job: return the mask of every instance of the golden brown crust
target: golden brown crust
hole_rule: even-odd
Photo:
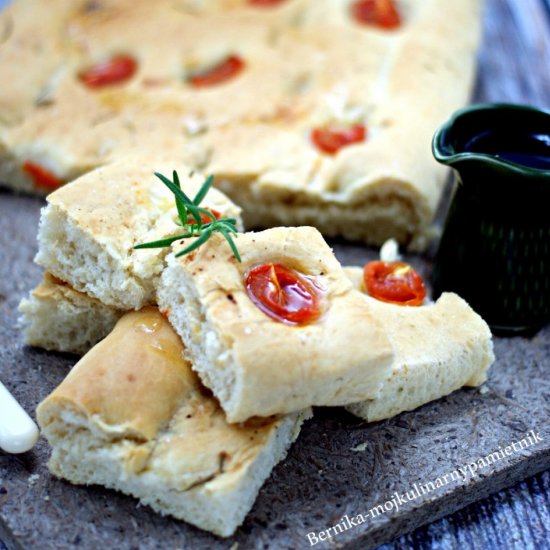
[[[188,362],[183,357],[184,348],[179,337],[157,308],[149,307],[137,312],[128,313],[120,320],[111,334],[96,346],[77,363],[63,382],[38,408],[38,418],[43,428],[51,410],[58,408],[76,411],[85,417],[92,431],[97,429],[107,440],[124,438],[137,443],[140,450],[133,449],[131,455],[126,459],[129,471],[136,471],[134,456],[146,454],[146,461],[140,461],[139,471],[152,466],[161,477],[168,477],[178,489],[183,490],[198,480],[193,475],[208,478],[213,474],[232,473],[246,468],[279,424],[279,418],[252,420],[245,424],[229,425],[217,401],[203,388]],[[223,457],[223,467],[220,471],[220,461]]]

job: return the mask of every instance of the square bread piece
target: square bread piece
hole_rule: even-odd
[[[383,302],[364,294],[364,300],[368,302],[374,315],[382,324],[393,347],[394,355],[391,373],[382,385],[381,392],[374,398],[346,406],[351,413],[368,421],[374,421],[390,418],[402,412],[411,410],[446,395],[464,386],[478,386],[486,381],[488,369],[495,359],[490,329],[486,323],[464,300],[454,293],[445,293],[433,304],[415,307],[402,306]],[[357,289],[363,290],[363,269],[355,267],[345,268],[346,273]]]
[[[230,536],[242,522],[250,509],[262,484],[296,438],[303,420],[311,414],[309,410],[285,416],[251,420],[245,424],[229,425],[218,403],[202,386],[186,360],[182,358],[183,346],[180,339],[157,309],[149,307],[123,316],[112,333],[79,361],[59,387],[38,406],[37,419],[52,448],[49,468],[53,474],[77,484],[99,484],[134,496],[161,514],[174,516],[221,536]]]
[[[137,309],[155,302],[155,286],[164,265],[164,258],[170,248],[134,250],[134,245],[183,233],[185,229],[175,224],[177,214],[173,195],[152,173],[159,172],[171,178],[173,169],[177,169],[183,190],[193,197],[205,179],[202,175],[191,174],[188,168],[177,163],[153,157],[128,157],[93,171],[47,196],[48,205],[42,210],[38,234],[39,250],[35,261],[56,277],[70,284],[74,289],[96,298],[107,305],[124,310]],[[201,204],[206,208],[214,209],[224,217],[239,218],[241,210],[216,189],[211,190]]]
[[[158,292],[159,305],[183,339],[189,358],[205,385],[211,389],[219,400],[230,422],[243,421],[253,416],[265,416],[299,410],[311,405],[343,405],[376,396],[383,380],[387,377],[392,358],[392,351],[384,330],[359,292],[353,288],[331,250],[317,230],[311,227],[275,228],[256,233],[239,234],[235,241],[243,262],[238,263],[222,235],[214,234],[209,241],[191,254],[180,257],[170,256],[162,276]],[[312,278],[322,290],[324,312],[318,320],[309,324],[293,326],[273,319],[257,307],[246,292],[245,281],[249,269],[272,262],[282,264]],[[175,252],[190,242],[186,240],[174,246]]]
[[[107,306],[96,299],[75,290],[67,284],[46,272],[43,280],[30,294],[28,298],[24,298],[19,305],[20,323],[23,328],[23,336],[26,345],[40,347],[50,351],[67,352],[82,355],[111,332],[120,317],[124,314],[122,310]]]

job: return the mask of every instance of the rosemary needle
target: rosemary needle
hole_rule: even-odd
[[[227,241],[236,259],[241,263],[241,258],[233,238],[238,233],[235,218],[223,218],[219,219],[210,211],[199,206],[211,187],[214,179],[212,174],[206,179],[193,199],[187,196],[182,189],[177,171],[173,170],[172,180],[159,173],[154,173],[170,191],[174,194],[176,207],[178,214],[178,224],[186,228],[186,232],[175,236],[136,245],[133,249],[160,248],[167,247],[177,240],[192,237],[198,237],[191,244],[176,254],[177,258],[198,248],[208,240],[213,233],[220,233]],[[203,216],[209,221],[204,221]]]

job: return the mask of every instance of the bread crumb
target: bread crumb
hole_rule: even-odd
[[[39,474],[32,474],[28,479],[27,481],[29,486],[34,486],[37,481],[39,480],[40,476]]]
[[[368,445],[366,441],[365,443],[360,444],[355,447],[351,448],[350,450],[354,452],[364,452],[366,449]]]
[[[486,384],[483,384],[483,385],[479,387],[479,393],[483,395],[488,393],[490,391]]]

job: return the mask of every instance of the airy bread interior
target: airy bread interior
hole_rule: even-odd
[[[21,314],[20,323],[23,327],[24,340],[27,345],[40,347],[48,350],[73,353],[82,355],[111,332],[123,311],[103,304],[99,301],[73,289],[69,285],[45,272],[43,281],[30,293],[29,297],[22,300],[18,308]]]

